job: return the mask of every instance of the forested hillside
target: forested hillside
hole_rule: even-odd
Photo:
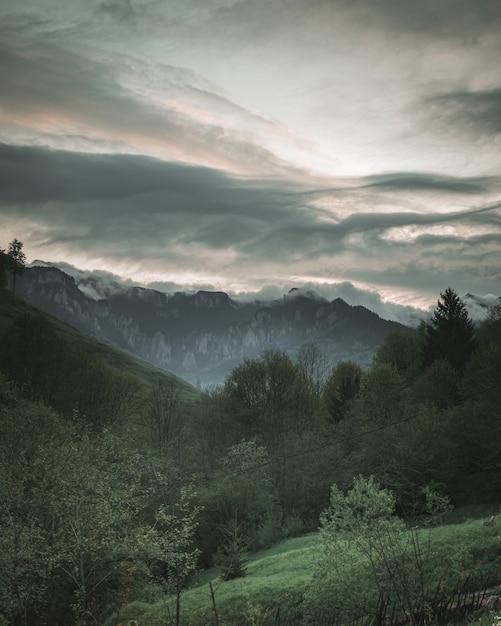
[[[281,351],[269,351],[235,368],[220,387],[204,395],[179,381],[81,336],[77,332],[30,308],[5,290],[0,292],[1,352],[0,406],[1,432],[0,624],[102,624],[133,600],[153,602],[164,596],[177,597],[171,623],[182,623],[182,594],[195,570],[217,565],[224,580],[245,576],[245,554],[284,539],[324,527],[337,532],[331,507],[364,478],[378,483],[392,496],[385,513],[392,521],[426,515],[430,494],[458,505],[484,503],[497,510],[501,492],[501,311],[494,309],[481,327],[474,328],[458,295],[449,288],[441,296],[430,323],[415,331],[389,334],[367,370],[347,360],[330,369],[320,348],[306,344],[294,360]],[[315,583],[321,596],[322,576]]]

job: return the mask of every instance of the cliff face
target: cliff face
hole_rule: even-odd
[[[193,383],[214,384],[222,382],[227,374],[245,358],[257,358],[265,349],[278,349],[294,354],[306,343],[317,343],[332,363],[350,359],[366,367],[389,331],[406,327],[382,319],[363,307],[353,307],[339,299],[330,302],[312,295],[292,293],[279,300],[266,303],[238,303],[224,293],[201,291],[195,294],[179,293],[168,295],[154,290],[134,287],[107,290],[95,288],[99,285],[79,284],[70,276],[55,267],[36,266],[28,268],[19,280],[16,292],[31,303],[84,331],[134,354]],[[87,295],[91,290],[95,297]]]

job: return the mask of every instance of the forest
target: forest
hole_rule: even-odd
[[[150,603],[164,597],[171,604],[162,624],[194,624],[183,612],[183,595],[202,571],[217,571],[221,581],[245,578],[247,555],[320,530],[324,548],[300,611],[288,620],[268,622],[242,616],[241,624],[273,623],[304,624],[348,623],[333,619],[334,576],[348,544],[363,555],[381,590],[397,589],[387,583],[397,572],[395,549],[409,523],[441,520],[449,508],[482,504],[497,513],[501,490],[501,308],[493,308],[483,323],[474,325],[457,293],[451,287],[442,292],[429,322],[412,331],[390,333],[366,370],[347,360],[330,369],[319,345],[305,345],[295,356],[272,350],[235,368],[220,387],[202,392],[159,370],[142,368],[128,356],[93,342],[22,302],[4,284],[0,289],[0,491],[0,624],[16,626],[126,624],[124,608],[135,601]],[[405,572],[419,572],[399,596],[400,623],[423,623],[439,617],[423,613],[429,587],[450,592],[442,573],[439,582],[420,560],[423,549],[413,541],[415,571],[407,563]],[[500,549],[486,574],[489,585],[501,581]],[[468,559],[463,555],[462,566],[455,569],[455,586],[468,580]],[[215,604],[210,623],[226,625]]]

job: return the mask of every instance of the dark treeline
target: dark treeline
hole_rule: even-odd
[[[367,371],[348,361],[331,368],[318,346],[305,346],[295,358],[274,350],[236,367],[220,387],[188,403],[172,379],[159,379],[153,385],[117,370],[60,338],[45,316],[21,315],[8,325],[2,336],[0,397],[1,439],[1,511],[0,624],[98,624],[132,598],[147,600],[160,590],[178,597],[194,568],[219,565],[227,578],[244,574],[241,552],[272,545],[280,539],[317,529],[334,484],[343,492],[352,487],[355,476],[372,476],[395,495],[399,515],[411,518],[422,513],[428,488],[460,504],[496,502],[501,494],[501,310],[495,308],[483,324],[475,329],[455,291],[448,289],[441,295],[430,323],[410,332],[389,334]]]

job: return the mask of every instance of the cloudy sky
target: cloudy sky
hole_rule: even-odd
[[[0,7],[0,247],[15,237],[23,241],[28,260],[65,262],[85,270],[106,270],[129,280],[175,288],[214,288],[233,292],[278,291],[294,286],[313,285],[323,292],[341,285],[369,291],[386,301],[425,307],[436,302],[439,292],[451,285],[458,293],[501,294],[501,3],[496,0],[3,0]]]

